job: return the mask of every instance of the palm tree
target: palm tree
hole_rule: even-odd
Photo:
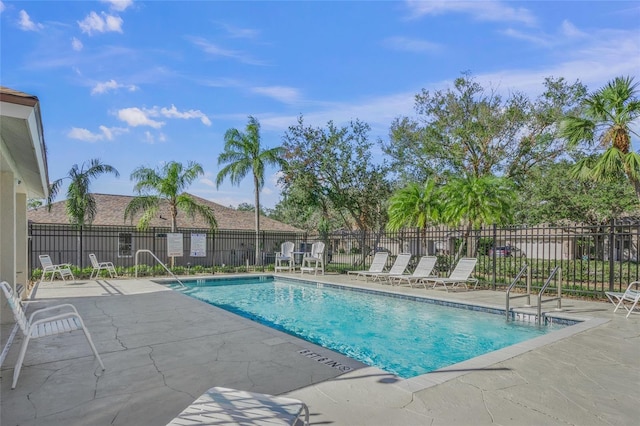
[[[424,247],[426,247],[426,229],[430,224],[439,221],[441,207],[437,193],[437,188],[434,180],[429,179],[423,185],[413,182],[395,192],[389,200],[387,229],[391,231],[397,231],[406,227],[415,227],[421,230],[422,235],[424,242]]]
[[[598,180],[615,180],[625,176],[633,185],[637,196],[640,201],[640,156],[631,149],[631,134],[638,135],[631,127],[640,115],[640,101],[638,97],[638,85],[634,83],[632,77],[617,77],[602,88],[589,96],[583,102],[583,108],[581,116],[569,116],[562,121],[559,134],[566,139],[570,147],[575,147],[582,142],[586,142],[590,147],[598,143],[604,151],[601,155],[587,157],[577,162],[572,171],[574,177]]]
[[[192,217],[197,214],[206,220],[211,230],[215,230],[218,226],[212,209],[208,206],[198,203],[188,194],[183,191],[196,179],[204,173],[201,165],[194,162],[189,162],[186,169],[178,162],[171,161],[156,170],[145,167],[139,167],[132,172],[131,179],[137,181],[133,190],[140,195],[132,199],[125,209],[124,217],[132,219],[138,213],[142,211],[142,215],[138,222],[137,228],[143,230],[148,229],[150,222],[159,212],[162,200],[168,204],[171,218],[171,232],[177,232],[177,218],[178,210],[182,210]]]
[[[485,224],[493,223],[498,224],[509,223],[513,217],[513,208],[515,201],[515,193],[509,180],[505,178],[500,178],[490,175],[480,177],[470,176],[452,179],[441,190],[443,208],[442,215],[444,221],[452,225],[462,225],[466,227],[463,240],[468,242],[473,229]],[[467,254],[473,257],[475,249],[474,245],[467,243]],[[464,244],[461,244],[456,257],[460,257]]]
[[[256,265],[261,265],[260,230],[260,205],[259,194],[264,185],[264,174],[266,165],[283,166],[285,162],[282,158],[283,150],[280,146],[264,150],[261,146],[260,131],[260,124],[254,117],[250,116],[244,133],[234,128],[228,129],[224,136],[225,143],[224,150],[218,157],[218,165],[226,164],[219,172],[216,179],[216,183],[218,188],[227,176],[233,185],[240,185],[241,181],[251,172],[253,176],[255,207],[255,224],[256,236],[255,247]]]
[[[101,163],[100,159],[91,159],[88,164],[84,163],[80,167],[76,164],[73,165],[66,177],[57,180],[50,184],[49,193],[47,204],[50,211],[52,201],[57,195],[65,179],[70,180],[67,190],[66,211],[71,223],[79,228],[86,224],[91,224],[96,214],[96,205],[95,200],[89,189],[91,181],[102,174],[111,173],[119,178],[119,172],[113,167],[109,165]]]

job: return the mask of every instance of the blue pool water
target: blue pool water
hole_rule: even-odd
[[[250,277],[252,278],[186,281],[185,293],[195,298],[330,349],[404,378],[410,378],[557,330],[559,325],[536,326],[530,323],[506,322],[504,316],[373,294],[315,285],[299,281],[274,279],[270,277]]]

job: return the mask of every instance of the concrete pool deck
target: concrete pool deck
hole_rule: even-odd
[[[107,368],[102,372],[81,332],[31,341],[16,389],[9,389],[21,339],[18,333],[0,372],[0,425],[165,425],[209,387],[220,386],[302,399],[309,406],[312,424],[359,425],[462,425],[509,424],[520,425],[561,424],[584,425],[633,425],[640,415],[637,390],[640,383],[640,315],[632,314],[627,320],[623,312],[614,313],[611,303],[563,299],[563,315],[592,320],[565,336],[505,350],[405,381],[382,371],[188,297],[146,279],[104,279],[65,284],[58,281],[39,286],[27,311],[53,304],[72,303],[79,309]],[[504,292],[487,290],[460,292],[399,287],[349,280],[346,276],[330,275],[316,277],[305,275],[306,279],[371,288],[504,308]],[[1,343],[5,345],[13,324],[2,324]],[[519,307],[525,299],[514,299],[512,306]],[[334,362],[318,362],[319,355]],[[8,309],[2,296],[2,309]]]

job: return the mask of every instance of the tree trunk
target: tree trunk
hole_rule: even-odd
[[[255,241],[255,253],[256,257],[255,260],[255,266],[262,266],[262,260],[260,242],[260,214],[259,191],[259,182],[258,177],[254,175],[255,197],[255,228],[256,232]]]

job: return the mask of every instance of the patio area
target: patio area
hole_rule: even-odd
[[[72,303],[78,308],[107,367],[102,372],[81,332],[32,341],[16,389],[11,391],[11,379],[21,339],[18,334],[2,366],[0,383],[1,425],[165,425],[208,388],[218,386],[293,397],[309,405],[311,424],[360,425],[570,424],[583,425],[625,425],[635,423],[640,415],[637,392],[640,381],[640,315],[635,314],[626,319],[623,312],[614,313],[611,303],[563,299],[563,315],[589,320],[568,333],[509,348],[407,381],[315,345],[196,300],[145,279],[104,279],[65,284],[59,281],[39,286],[27,311],[53,304]],[[401,292],[504,308],[504,293],[487,290],[449,293],[439,290],[412,289],[351,280],[342,275],[324,275],[305,279]],[[299,353],[306,349],[352,369],[347,373]],[[5,345],[13,324],[2,324],[1,342]],[[8,309],[2,296],[2,309]]]

